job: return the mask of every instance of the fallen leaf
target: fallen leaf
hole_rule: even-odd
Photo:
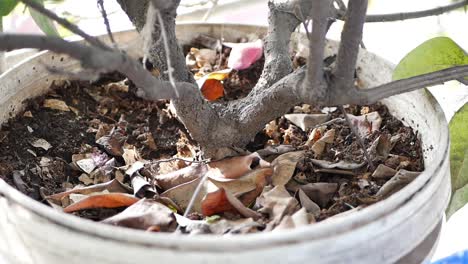
[[[224,95],[224,87],[222,83],[229,75],[232,69],[227,69],[219,71],[210,73],[197,80],[197,83],[203,96],[209,101],[213,101],[216,100]]]
[[[293,175],[296,167],[297,162],[304,157],[304,151],[297,151],[295,152],[291,152],[283,154],[276,158],[271,164],[274,171],[272,177],[272,182],[273,186],[281,185],[285,185],[289,181]]]
[[[78,179],[84,184],[87,185],[89,185],[93,184],[94,180],[93,182],[93,178],[92,180],[87,174],[83,173]]]
[[[84,159],[83,159],[76,161],[77,166],[84,172],[88,174],[90,174],[96,167],[96,165],[93,159],[91,158],[86,158]]]
[[[409,171],[402,169],[400,169],[393,177],[384,184],[376,194],[375,196],[380,197],[386,197],[391,194],[394,193],[399,190],[405,186],[417,177],[421,172],[415,172]]]
[[[114,179],[114,180],[108,182],[81,188],[77,188],[67,191],[47,196],[47,199],[57,204],[60,204],[61,199],[73,193],[82,194],[88,194],[96,192],[101,192],[105,190],[109,191],[111,193],[129,193],[131,190],[120,182]]]
[[[123,92],[128,92],[129,90],[129,89],[128,85],[125,84],[125,80],[117,82],[112,82],[105,85],[104,84],[104,89],[105,89],[108,94],[110,92],[108,91]]]
[[[126,175],[131,176],[143,168],[144,168],[145,163],[141,161],[137,161],[133,163],[125,172]]]
[[[304,131],[306,131],[329,120],[330,119],[330,115],[326,114],[287,114],[283,116],[288,120],[295,125],[299,127]]]
[[[326,206],[330,201],[331,200],[338,189],[338,184],[336,183],[331,183],[319,182],[317,183],[311,183],[304,185],[300,186],[300,187],[309,198],[322,208],[326,207]]]
[[[32,111],[25,111],[23,115],[23,117],[27,117],[32,118],[33,116],[31,112]]]
[[[45,99],[43,103],[43,107],[61,111],[70,111],[69,107],[68,106],[64,101],[56,99]]]
[[[135,198],[136,197],[140,198],[149,197],[147,198],[153,197],[158,193],[154,187],[143,177],[139,174],[136,174],[131,177],[131,184],[133,188]]]
[[[257,219],[261,217],[258,213],[248,208],[232,194],[228,191],[223,188],[221,188],[214,192],[208,193],[204,198],[201,205],[203,215],[209,216],[225,212],[236,212],[240,213],[243,217]]]
[[[257,168],[259,169],[253,170],[242,176],[236,179],[225,179],[219,169],[211,169],[207,172],[208,179],[215,185],[220,188],[224,188],[234,195],[239,196],[254,190],[259,190],[257,196],[260,194],[274,170],[270,168]]]
[[[34,147],[39,148],[41,148],[47,151],[48,150],[53,147],[52,146],[48,141],[44,140],[46,139],[39,138],[29,143]]]
[[[358,169],[362,167],[366,164],[365,162],[361,163],[355,163],[346,161],[332,162],[324,160],[311,159],[312,164],[316,165],[322,168],[329,169],[333,169],[335,168],[347,170],[353,170]]]
[[[312,145],[311,149],[314,153],[316,156],[320,156],[323,152],[327,143],[334,143],[335,131],[334,129],[331,129],[327,131],[326,130],[325,134]]]
[[[265,190],[262,194],[257,200],[258,205],[263,207],[257,211],[263,213],[268,214],[271,220],[269,224],[270,230],[280,223],[282,219],[285,215],[290,215],[297,211],[299,206],[298,202],[295,198],[290,195],[283,185],[279,185],[270,190]]]
[[[85,209],[100,208],[115,208],[120,207],[129,206],[139,201],[139,198],[137,198],[132,195],[127,194],[123,193],[111,193],[107,194],[96,195],[90,196],[76,203],[70,205],[64,208],[64,213],[70,213],[81,210]]]
[[[279,155],[290,152],[291,152],[297,149],[291,145],[276,145],[274,146],[268,146],[263,149],[256,151],[262,158],[273,155]]]
[[[382,122],[382,118],[380,116],[378,112],[372,112],[367,114],[359,116],[355,116],[350,114],[347,114],[348,117],[351,123],[357,128],[358,132],[361,137],[364,137],[373,132],[379,130]]]
[[[221,220],[209,225],[210,231],[214,234],[244,234],[256,232],[259,228],[263,228],[265,226],[258,223],[251,218],[246,218],[242,219],[234,220],[221,219]]]
[[[193,180],[203,176],[208,170],[208,166],[204,163],[197,163],[190,166],[180,169],[176,171],[165,174],[159,175],[152,175],[153,179],[154,177],[155,184],[162,188],[162,189],[167,190],[174,187],[184,183],[189,182]]]
[[[279,225],[275,227],[272,231],[275,232],[286,230],[308,225],[315,222],[315,220],[314,216],[308,213],[307,212],[304,207],[296,212],[292,215],[286,215],[282,220]]]
[[[128,145],[130,146],[124,146],[123,148],[123,152],[122,157],[124,160],[126,165],[130,166],[141,159],[141,158],[135,146],[134,146]]]
[[[302,189],[299,189],[298,191],[298,195],[301,206],[309,213],[310,213],[316,217],[317,217],[320,215],[321,209],[318,205],[309,198]]]
[[[104,220],[100,222],[112,225],[145,230],[151,227],[158,226],[160,231],[172,231],[175,227],[175,217],[173,213],[169,208],[162,204],[153,200],[143,198],[120,213]]]
[[[375,171],[373,172],[372,177],[378,179],[385,179],[390,178],[396,174],[397,172],[397,171],[383,164],[379,164]]]
[[[200,182],[201,178],[198,178],[192,181],[179,185],[167,190],[160,195],[162,197],[166,197],[170,199],[175,202],[182,211],[186,210],[195,190]],[[202,208],[201,203],[206,194],[218,190],[218,188],[214,184],[207,180],[205,180],[203,184],[197,197],[195,197],[195,201],[192,208],[192,212],[202,213]]]
[[[260,39],[254,42],[244,43],[223,43],[224,45],[232,48],[231,52],[229,57],[227,66],[232,69],[239,70],[247,69],[254,63],[262,57],[263,53],[263,44]]]
[[[257,153],[253,153],[246,156],[240,156],[228,158],[222,160],[216,161],[211,162],[208,164],[210,168],[215,168],[219,169],[224,178],[229,179],[235,179],[240,177],[250,171],[258,167],[263,168],[268,168],[272,165],[262,159]]]
[[[391,139],[390,138],[390,134],[382,134],[374,140],[371,145],[367,150],[370,156],[378,157],[379,158],[383,160],[387,158],[389,154],[392,147]]]

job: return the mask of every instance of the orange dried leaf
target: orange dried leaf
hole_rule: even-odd
[[[258,153],[253,153],[246,156],[240,156],[234,157],[212,162],[209,163],[209,167],[219,169],[221,173],[223,178],[228,179],[236,179],[242,176],[251,171],[257,167],[264,168],[269,168],[271,164],[261,158]],[[218,176],[215,180],[222,181]]]
[[[201,88],[201,92],[205,98],[209,101],[213,101],[216,100],[224,95],[224,88],[223,84],[219,81],[215,79],[207,79]]]
[[[65,213],[71,213],[79,210],[97,208],[115,208],[120,207],[129,206],[139,201],[139,198],[137,198],[132,195],[121,193],[107,193],[109,194],[94,195],[86,198],[76,203],[70,205],[63,209]]]

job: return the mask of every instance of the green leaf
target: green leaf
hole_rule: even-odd
[[[28,8],[29,11],[33,19],[40,29],[46,34],[50,36],[59,36],[58,32],[56,28],[51,19],[43,15],[31,8]],[[43,0],[33,0],[36,2],[42,5],[43,7]]]
[[[465,51],[451,39],[447,37],[437,37],[426,41],[407,54],[398,64],[393,73],[393,79],[396,80],[403,79],[440,70],[456,66],[464,65],[468,64],[468,57]]]
[[[456,190],[453,195],[448,209],[447,210],[447,218],[448,218],[454,213],[468,203],[468,184],[466,184],[462,187],[457,189]],[[457,178],[461,178],[468,179],[468,151],[465,151],[465,154],[464,159],[459,170],[459,173]],[[452,170],[452,174],[453,176],[453,172]]]
[[[464,167],[468,166],[467,156],[468,148],[468,102],[456,113],[450,122],[449,126],[450,128],[451,147],[450,154],[450,158],[452,178],[452,190],[457,190],[468,184],[468,173],[462,173],[462,164],[465,163]]]
[[[16,0],[0,0],[0,17],[8,15],[16,6],[18,3],[18,1]]]

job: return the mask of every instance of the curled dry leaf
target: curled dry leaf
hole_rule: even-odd
[[[335,130],[333,129],[331,129],[327,131],[326,130],[325,134],[312,145],[311,149],[314,153],[316,156],[320,156],[323,152],[327,143],[332,143],[334,142],[335,134]]]
[[[390,178],[396,174],[397,172],[397,171],[383,164],[379,164],[375,171],[373,172],[372,177],[378,179],[385,179]]]
[[[258,167],[263,168],[269,168],[271,165],[260,157],[258,153],[253,153],[249,155],[233,157],[211,162],[208,164],[210,168],[216,168],[220,171],[224,178],[229,179],[235,179],[240,177],[250,171]]]
[[[291,152],[297,149],[291,145],[275,145],[273,146],[268,146],[263,149],[256,151],[262,158],[273,155],[279,155],[290,152]]]
[[[194,192],[201,180],[201,178],[198,178],[192,181],[179,185],[167,190],[160,195],[162,197],[166,197],[170,199],[177,204],[179,208],[183,211],[185,211],[192,197]],[[208,180],[205,180],[202,185],[199,193],[195,200],[194,204],[192,208],[192,212],[202,213],[202,208],[201,203],[206,194],[218,190],[216,186]]]
[[[378,138],[374,140],[372,144],[367,150],[369,153],[369,155],[378,157],[382,159],[386,159],[391,151],[392,145],[390,137],[390,134],[381,134]]]
[[[228,61],[228,67],[232,69],[239,70],[247,69],[254,63],[262,57],[263,53],[263,44],[260,39],[254,42],[244,43],[223,43],[224,45],[232,48]]]
[[[272,184],[275,186],[280,185],[284,185],[290,180],[294,173],[296,166],[297,162],[304,157],[304,151],[297,151],[295,152],[291,152],[283,154],[276,158],[271,164],[274,170],[272,177]]]
[[[130,193],[131,189],[124,185],[119,181],[114,179],[114,180],[108,182],[81,188],[77,188],[67,191],[51,195],[46,197],[47,200],[52,202],[56,204],[61,204],[61,200],[65,197],[73,193],[78,194],[85,194],[83,195],[90,194],[96,192],[101,192],[105,190],[111,193]]]
[[[109,193],[107,194],[93,195],[81,200],[78,202],[70,205],[64,208],[64,213],[70,213],[81,210],[85,209],[102,208],[113,208],[129,206],[139,201],[139,198],[137,198],[132,195],[127,194],[123,193]]]
[[[160,231],[172,231],[175,227],[175,218],[173,212],[169,208],[162,204],[153,200],[144,198],[135,203],[120,213],[111,217],[101,221],[103,223],[131,228],[146,230],[151,227],[158,226]]]
[[[302,189],[299,189],[298,191],[298,195],[301,206],[309,213],[310,213],[316,217],[317,217],[320,215],[321,209],[318,205],[309,198]]]
[[[326,114],[287,114],[283,116],[288,120],[295,125],[299,127],[304,131],[306,131],[329,120],[330,119],[330,115]]]
[[[208,216],[226,212],[237,212],[247,218],[259,219],[262,216],[249,208],[248,208],[238,199],[234,195],[227,191],[223,188],[221,188],[214,192],[208,193],[204,198],[202,202],[202,211],[203,215]]]
[[[331,200],[338,189],[338,184],[336,183],[330,183],[320,182],[318,183],[311,183],[304,185],[300,186],[300,187],[309,198],[316,203],[322,208],[324,208],[330,201]]]
[[[131,177],[131,182],[135,196],[139,198],[150,197],[154,197],[157,193],[156,189],[143,177],[139,174],[137,173]]]
[[[244,219],[232,220],[222,219],[216,222],[209,225],[210,231],[214,234],[245,234],[254,232],[258,230],[258,228],[262,228],[263,226],[251,218],[242,218]]]
[[[415,172],[409,171],[402,169],[400,169],[392,178],[383,185],[377,193],[376,196],[381,197],[386,197],[391,194],[399,190],[405,186],[417,177],[421,172]]]
[[[262,213],[268,214],[271,221],[269,224],[269,228],[272,229],[278,224],[280,223],[283,216],[292,214],[298,210],[299,204],[297,200],[288,193],[284,186],[279,185],[270,190],[264,190],[264,193],[257,199],[257,203],[263,207],[258,211]]]
[[[355,163],[346,161],[332,162],[324,160],[310,159],[313,164],[326,169],[335,169],[333,168],[348,170],[353,170],[358,169],[364,166],[366,162],[360,163]]]
[[[219,71],[210,73],[206,75],[197,81],[199,87],[201,92],[205,98],[205,99],[209,101],[213,101],[218,99],[224,95],[224,87],[222,83],[229,75],[232,69],[226,69]]]
[[[211,169],[207,172],[208,174],[208,179],[215,185],[220,188],[224,188],[234,195],[237,196],[247,193],[251,191],[258,190],[257,196],[262,192],[263,188],[273,173],[273,169],[269,168],[259,168],[249,172],[241,177],[234,179],[226,179],[219,169]]]
[[[308,225],[312,223],[315,223],[315,219],[314,216],[306,212],[307,211],[303,208],[302,208],[291,216],[289,215],[284,216],[279,225],[274,228],[272,232],[276,232],[299,227]]]
[[[34,147],[39,148],[41,148],[47,151],[48,150],[53,147],[52,146],[48,141],[44,140],[46,139],[39,138],[29,143]]]
[[[43,107],[46,108],[62,111],[70,111],[70,109],[68,105],[63,101],[58,99],[45,99],[43,103]]]
[[[208,166],[204,163],[195,163],[195,164],[170,173],[159,175],[154,175],[153,177],[156,185],[160,187],[165,190],[172,188],[181,184],[186,183],[203,176],[208,170]]]
[[[351,123],[357,128],[358,132],[361,137],[364,137],[373,132],[379,130],[382,122],[382,118],[380,116],[378,112],[372,112],[367,114],[359,116],[355,116],[350,114],[347,115]]]

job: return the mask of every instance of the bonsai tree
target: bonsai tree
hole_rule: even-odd
[[[468,71],[466,55],[462,52],[462,59],[433,68],[413,71],[417,74],[400,73],[396,81],[367,89],[360,89],[355,86],[355,69],[365,23],[401,20],[441,14],[467,5],[468,1],[464,0],[442,7],[417,12],[366,16],[367,0],[351,0],[346,7],[341,0],[294,0],[279,2],[269,2],[269,24],[267,36],[263,39],[265,62],[262,74],[252,91],[245,98],[224,102],[210,102],[205,99],[186,64],[184,55],[175,35],[176,10],[181,1],[144,0],[140,1],[117,0],[143,38],[145,57],[160,74],[155,76],[134,58],[129,57],[115,46],[108,46],[98,39],[88,35],[73,24],[44,8],[40,1],[20,0],[30,9],[57,22],[74,33],[83,37],[90,45],[83,45],[66,41],[56,36],[0,34],[0,52],[23,48],[32,48],[66,54],[81,61],[86,73],[79,76],[97,77],[96,74],[112,71],[120,72],[129,78],[138,88],[138,96],[149,100],[170,99],[180,120],[185,126],[193,139],[197,141],[203,151],[205,158],[219,159],[230,155],[232,149],[245,147],[268,122],[286,113],[294,106],[300,103],[323,106],[336,106],[344,113],[343,104],[372,104],[384,98],[452,80],[465,81]],[[294,71],[289,52],[291,34],[301,25],[306,25],[310,51],[307,66]],[[334,67],[325,67],[324,60],[325,37],[332,23],[338,19],[345,21]],[[111,39],[112,35],[101,0],[99,4]],[[5,0],[9,4],[0,6],[11,10],[18,1],[14,0]],[[357,137],[371,167],[371,163],[363,143],[358,134],[354,133]],[[312,31],[307,31],[307,25],[312,20]],[[8,11],[0,10],[3,16]]]
[[[355,67],[364,24],[368,22],[398,20],[438,14],[466,5],[468,1],[462,1],[445,7],[413,13],[366,16],[367,0],[351,0],[347,7],[340,5],[336,8],[333,0],[312,1],[294,0],[279,3],[269,2],[269,28],[264,44],[265,65],[259,81],[246,98],[222,103],[206,101],[185,64],[185,58],[175,36],[176,11],[180,1],[139,1],[117,0],[144,39],[144,51],[146,57],[162,75],[155,77],[136,60],[88,35],[66,20],[59,17],[33,0],[21,0],[25,5],[56,21],[88,41],[92,45],[88,46],[71,43],[57,37],[48,36],[0,34],[0,50],[10,50],[24,48],[33,48],[67,54],[81,61],[84,67],[97,72],[118,71],[126,75],[139,89],[139,96],[149,100],[171,99],[179,118],[186,127],[193,139],[199,143],[207,157],[222,157],[226,148],[244,147],[269,121],[284,114],[293,106],[299,103],[326,106],[340,106],[346,104],[370,104],[384,98],[467,76],[468,66],[457,66],[426,74],[393,82],[363,90],[354,86]],[[289,54],[289,45],[291,33],[299,26],[309,20],[313,21],[312,31],[308,33],[310,50],[307,67],[294,71]],[[332,70],[323,66],[323,51],[327,32],[332,22],[337,19],[345,20],[335,66]]]

